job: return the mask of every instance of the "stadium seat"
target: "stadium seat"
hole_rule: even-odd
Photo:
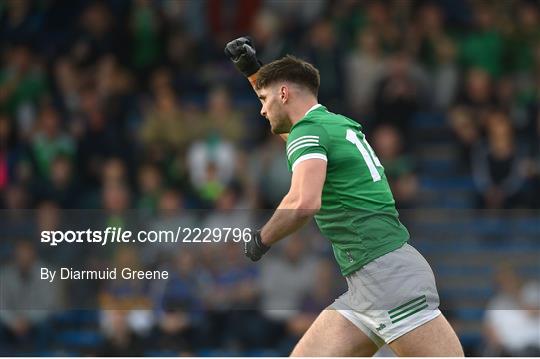
[[[214,357],[229,357],[242,356],[241,353],[234,351],[215,349],[201,349],[203,350],[199,350],[196,354],[197,356]]]
[[[94,326],[98,324],[99,319],[99,315],[97,311],[93,310],[68,310],[70,311],[63,312],[56,314],[53,318],[54,323],[59,325],[70,326]]]
[[[277,357],[282,355],[282,354],[275,350],[269,349],[257,349],[244,353],[245,356],[252,357]]]
[[[447,122],[445,116],[441,113],[437,113],[421,112],[416,114],[415,114],[412,120],[412,126],[416,129],[435,129],[444,128]]]
[[[104,340],[102,334],[96,331],[86,330],[85,331],[69,330],[70,331],[65,331],[58,334],[57,337],[58,342],[62,345],[69,348],[91,348],[99,346]]]

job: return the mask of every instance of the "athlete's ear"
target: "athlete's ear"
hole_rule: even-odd
[[[289,92],[289,90],[286,85],[285,87],[284,85],[280,87],[280,98],[283,104],[288,100]]]

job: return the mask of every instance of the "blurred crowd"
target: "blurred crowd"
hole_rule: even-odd
[[[539,171],[538,83],[540,70],[539,19],[538,4],[532,1],[490,2],[412,2],[306,1],[234,1],[237,11],[226,1],[50,1],[12,0],[1,4],[2,68],[0,75],[0,184],[3,208],[33,208],[48,201],[62,208],[99,208],[119,206],[155,211],[161,198],[174,195],[187,208],[212,208],[227,191],[235,191],[249,208],[273,208],[287,189],[289,180],[280,142],[268,133],[268,126],[258,114],[258,103],[246,81],[233,68],[221,51],[225,42],[242,34],[250,34],[264,63],[289,52],[313,62],[321,70],[320,102],[362,123],[384,163],[400,206],[413,206],[417,189],[413,151],[417,146],[412,118],[419,112],[436,112],[447,116],[463,172],[475,177],[479,208],[537,207],[538,195],[531,196]]]
[[[415,118],[423,112],[442,116],[457,166],[456,173],[474,178],[474,204],[479,208],[539,208],[540,202],[540,7],[537,1],[433,1],[215,0],[193,1],[169,0],[113,0],[103,1],[8,0],[0,2],[0,209],[36,209],[46,224],[53,227],[58,211],[65,209],[102,209],[107,225],[126,225],[123,215],[132,208],[147,216],[162,215],[153,222],[156,229],[177,223],[178,216],[189,223],[189,209],[206,209],[218,224],[234,219],[218,217],[227,210],[274,209],[288,189],[290,180],[281,139],[269,134],[269,126],[259,114],[259,105],[250,87],[222,53],[225,42],[249,33],[264,64],[288,53],[310,60],[321,72],[320,102],[332,111],[345,114],[361,123],[385,168],[399,208],[417,208],[421,184],[416,153],[424,144],[416,135]],[[144,292],[143,301],[150,311],[106,311],[101,326],[108,339],[102,352],[111,355],[129,350],[134,355],[149,341],[158,341],[178,352],[188,353],[205,345],[216,347],[278,347],[286,353],[323,303],[328,305],[340,290],[326,250],[315,251],[315,257],[302,255],[302,247],[289,241],[277,257],[256,269],[240,260],[236,246],[226,246],[216,253],[169,252],[147,261],[128,251],[111,254],[110,261],[144,267],[167,266],[175,269],[169,288],[100,288],[98,302],[103,306],[116,294]],[[270,301],[260,308],[303,308],[299,313],[227,312],[228,304],[208,315],[203,299],[223,303]],[[31,327],[38,331],[42,316],[24,319],[0,316],[12,344],[27,337]],[[42,255],[24,243],[11,250],[22,269],[11,273],[16,283]],[[169,300],[194,311],[168,310],[162,306]],[[291,283],[272,283],[272,277],[284,271]],[[254,278],[266,284],[253,289]],[[231,272],[218,269],[223,262]],[[230,338],[215,333],[233,333]],[[172,212],[177,219],[167,220]]]

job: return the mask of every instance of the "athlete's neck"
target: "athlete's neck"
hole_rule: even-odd
[[[293,125],[300,121],[312,107],[318,104],[318,100],[314,97],[310,97],[299,101],[297,105],[290,108],[289,117],[290,115],[291,123]]]

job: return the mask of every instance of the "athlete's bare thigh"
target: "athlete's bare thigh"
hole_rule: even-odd
[[[457,336],[446,319],[443,315],[439,315],[434,319],[422,325],[394,340],[389,345],[394,352],[399,356],[410,356],[421,357],[428,356],[433,357],[437,356],[454,357],[462,357],[464,354],[461,345]]]
[[[326,309],[320,314],[297,344],[290,356],[372,356],[378,349],[374,342],[356,326],[334,309]]]

